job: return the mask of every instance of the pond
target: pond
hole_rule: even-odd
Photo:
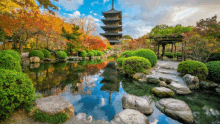
[[[110,121],[113,119],[114,115],[118,113],[123,110],[122,105],[122,96],[127,93],[132,94],[138,96],[142,96],[148,100],[151,104],[155,111],[148,117],[151,124],[177,124],[182,123],[167,116],[158,110],[155,106],[155,102],[159,100],[159,98],[153,96],[151,92],[152,88],[156,85],[150,85],[145,83],[141,83],[129,78],[123,76],[116,72],[117,73],[112,72],[113,76],[109,74],[112,70],[105,68],[108,63],[115,60],[111,58],[107,60],[83,61],[78,62],[70,61],[67,62],[50,64],[46,63],[42,64],[33,64],[29,66],[23,68],[23,72],[26,73],[33,82],[37,93],[41,93],[45,96],[55,95],[59,95],[73,104],[75,110],[75,114],[80,113],[85,113],[92,116],[94,120],[100,120],[104,119]],[[175,96],[175,98],[185,101],[191,109],[194,117],[195,123],[200,124],[220,123],[219,119],[220,117],[220,101],[219,96],[211,92],[203,91],[194,91],[193,94],[186,96]],[[176,76],[170,76],[176,79],[180,79],[177,73],[170,71]],[[164,70],[160,70],[161,73]]]

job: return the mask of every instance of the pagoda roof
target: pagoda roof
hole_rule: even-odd
[[[115,18],[108,19],[110,18],[106,19],[101,19],[104,24],[108,24],[108,22],[115,22],[119,21],[120,25],[122,25],[122,19],[120,18],[121,19]]]
[[[101,13],[105,14],[109,14],[118,13],[122,13],[122,11],[114,10],[116,9],[111,9],[111,10],[104,12]]]
[[[118,35],[122,36],[122,33],[100,33],[100,35],[106,36],[111,35],[113,35],[120,36]]]
[[[122,31],[122,26],[120,25],[116,26],[118,25],[114,26],[102,26],[100,27],[104,30],[113,29],[120,29],[118,30]]]

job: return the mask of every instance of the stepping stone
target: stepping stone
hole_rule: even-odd
[[[60,96],[58,96],[54,95],[54,96],[45,97],[41,98],[37,98],[35,103],[39,110],[49,115],[51,115],[59,113],[65,113],[69,115],[69,117],[74,116],[74,108],[72,104],[71,104]]]
[[[175,95],[173,91],[167,88],[163,87],[156,87],[152,89],[153,93],[157,96],[160,97],[173,97]]]
[[[172,82],[172,83],[168,85],[168,89],[169,88],[175,92],[177,94],[183,94],[181,95],[191,94],[192,93],[188,87],[183,85],[179,83]]]

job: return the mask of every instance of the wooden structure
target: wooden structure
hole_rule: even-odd
[[[110,44],[112,45],[116,44],[120,42],[119,39],[122,38],[122,33],[118,33],[122,31],[122,11],[118,11],[114,9],[114,0],[112,0],[112,9],[108,11],[104,12],[102,12],[105,18],[106,19],[102,19],[102,21],[105,25],[106,26],[101,26],[101,27],[105,32],[106,33],[101,33],[99,34],[105,37],[109,40]]]
[[[171,52],[175,52],[176,54],[176,43],[182,43],[182,56],[181,60],[183,61],[184,60],[185,62],[185,52],[186,42],[183,41],[184,36],[182,35],[175,36],[171,35],[167,36],[160,36],[150,37],[147,39],[154,39],[155,41],[155,43],[157,47],[157,57],[160,58],[159,53],[160,49],[160,45],[162,45],[162,56],[161,54],[162,60],[164,55],[165,55],[165,46],[168,44],[172,44],[172,47]],[[173,51],[173,49],[175,46],[175,51]],[[179,60],[179,58],[176,59]]]

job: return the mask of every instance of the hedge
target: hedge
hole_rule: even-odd
[[[80,52],[80,57],[86,57],[87,56],[87,52],[84,50]]]
[[[208,69],[208,74],[207,79],[214,81],[217,83],[220,83],[220,61],[213,61],[206,63],[206,65]]]
[[[10,70],[0,69],[0,95],[1,93],[0,99],[1,97],[0,104],[0,109],[1,107],[0,116],[0,120],[2,120],[8,118],[12,113],[15,109],[25,107],[31,105],[35,100],[35,90],[31,80],[23,73]]]
[[[125,58],[133,56],[133,51],[124,51],[126,52],[122,52],[120,55],[120,58]]]
[[[130,76],[132,76],[134,74],[139,72],[140,73],[146,73],[147,70],[151,68],[151,64],[149,60],[145,58],[141,57],[128,57],[130,58],[125,58],[124,62],[122,66],[125,72]]]
[[[5,69],[13,70],[18,71],[22,71],[21,64],[20,66],[20,61],[16,58],[10,54],[9,54],[6,52],[0,52],[0,68]]]
[[[1,52],[7,53],[14,57],[20,62],[21,60],[20,54],[16,51],[12,50],[4,50],[0,51]]]
[[[56,57],[60,59],[66,59],[67,57],[67,56],[66,52],[62,51],[57,51],[56,53]]]
[[[140,49],[135,51],[134,50],[133,56],[143,57],[149,60],[151,64],[152,67],[156,65],[157,61],[157,56],[156,55],[152,50],[148,49]]]
[[[42,51],[38,50],[31,50],[33,51],[29,52],[29,57],[39,57],[42,61],[44,58],[44,53]]]
[[[51,54],[48,50],[44,49],[41,49],[41,50],[43,53],[45,58],[49,58]]]
[[[205,80],[207,75],[208,75],[208,71],[207,66],[203,63],[198,61],[188,60],[186,61],[184,61],[179,63],[177,71],[181,73],[183,74],[181,75],[190,74],[196,76],[201,80]]]

